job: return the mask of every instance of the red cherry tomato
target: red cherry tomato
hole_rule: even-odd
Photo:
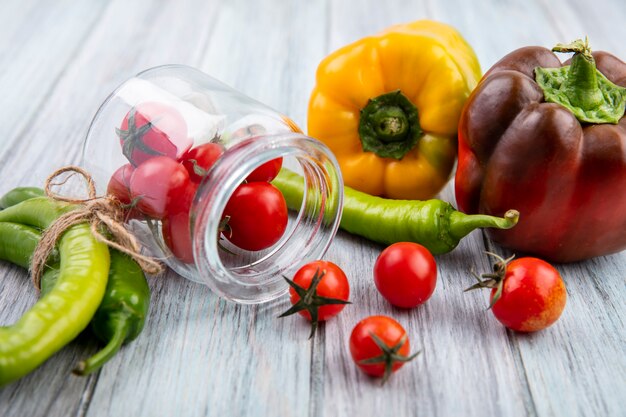
[[[540,259],[529,257],[514,260],[506,265],[506,270],[503,280],[502,293],[492,306],[491,310],[496,318],[505,326],[513,330],[524,332],[531,332],[541,330],[556,322],[561,315],[565,307],[567,295],[564,283],[557,270],[550,264]],[[493,288],[490,297],[492,302],[497,292],[497,288]]]
[[[149,159],[135,169],[131,177],[130,184],[131,196],[132,200],[137,202],[136,208],[146,215],[155,219],[163,219],[167,214],[169,209],[183,194],[190,181],[188,172],[180,163],[168,157],[160,156]]]
[[[305,289],[309,289],[316,274],[321,275],[321,279],[315,289],[316,296],[348,301],[350,293],[350,288],[348,280],[342,269],[334,263],[322,260],[318,260],[307,264],[300,268],[296,273],[293,279],[294,283]],[[317,309],[318,321],[324,321],[340,313],[344,308],[346,304],[328,304],[322,306]],[[292,286],[289,291],[290,295],[290,300],[293,305],[297,304],[301,298]],[[307,309],[302,309],[299,314],[311,321],[311,312]]]
[[[428,300],[435,290],[437,274],[437,269],[435,261],[431,253],[424,247],[418,244],[409,242],[400,242],[387,247],[379,256],[374,267],[374,279],[376,287],[383,297],[396,307],[411,308],[419,305]]]
[[[227,228],[223,233],[226,239],[241,249],[256,251],[268,248],[280,240],[286,229],[288,221],[288,215],[286,202],[280,191],[271,184],[264,182],[253,182],[240,185],[233,194],[227,204],[222,217],[227,221]]]
[[[259,166],[247,176],[246,180],[249,182],[269,182],[273,180],[278,174],[282,166],[283,158],[281,157],[267,162]]]
[[[182,194],[170,208],[168,215],[162,221],[162,231],[165,243],[176,258],[185,263],[192,263],[194,262],[190,224],[190,210],[198,185],[190,181]]]
[[[283,317],[298,313],[312,322],[311,332],[309,338],[313,337],[320,321],[324,321],[338,314],[348,303],[350,291],[349,283],[345,274],[338,266],[330,262],[319,260],[308,263],[300,268],[295,275],[293,281],[286,279],[290,286],[290,300],[293,306],[279,317]]]
[[[183,164],[189,173],[190,177],[193,182],[200,183],[206,174],[223,153],[224,150],[221,144],[215,143],[206,143],[190,150],[183,155],[181,159]]]
[[[371,376],[382,377],[386,380],[390,375],[416,356],[416,354],[409,356],[410,344],[405,329],[395,320],[386,316],[370,316],[359,322],[352,331],[349,341],[350,352],[354,361],[361,370]]]
[[[133,166],[130,164],[125,164],[116,170],[110,178],[107,188],[107,194],[114,196],[123,204],[131,204],[130,187],[130,179],[134,170]]]
[[[142,213],[134,207],[131,207],[132,203],[130,189],[130,179],[134,170],[131,164],[125,164],[114,172],[109,182],[107,189],[107,194],[112,195],[118,199],[126,207],[124,208],[125,214],[124,218],[127,222],[131,219],[142,219],[143,217]]]
[[[174,159],[179,159],[185,152],[191,148],[193,142],[187,135],[187,126],[184,118],[175,108],[166,104],[154,102],[144,102],[134,107],[127,113],[122,122],[120,128],[115,130],[122,146],[123,153],[133,166],[137,166],[156,156],[164,156]]]

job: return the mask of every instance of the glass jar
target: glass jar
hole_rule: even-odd
[[[128,226],[151,253],[185,278],[207,285],[220,296],[239,303],[261,303],[277,298],[288,290],[284,275],[288,276],[304,263],[321,258],[329,246],[339,226],[343,196],[342,179],[336,159],[324,144],[303,134],[290,119],[193,68],[179,65],[168,65],[149,69],[124,82],[103,103],[93,119],[84,144],[82,164],[95,178],[99,194],[115,191],[113,174],[123,186],[125,195],[119,199],[130,206]],[[251,231],[259,225],[271,225],[282,230],[277,241],[253,250],[242,249],[229,241],[234,239],[224,211],[234,192],[245,183],[247,176],[261,166],[268,167],[281,161],[283,166],[302,175],[304,179],[304,197],[300,207],[291,207],[285,222],[272,222],[257,208],[244,208]],[[202,159],[192,150],[218,148],[220,157],[210,166],[202,166]],[[153,194],[165,196],[165,202],[153,212],[150,206]],[[258,196],[258,185],[245,184]],[[181,165],[189,178],[181,180]],[[180,188],[181,181],[192,185]]]

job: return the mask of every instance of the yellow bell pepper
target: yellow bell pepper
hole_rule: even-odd
[[[369,194],[401,199],[428,199],[437,194],[448,181],[456,156],[456,138],[458,122],[463,105],[481,77],[479,62],[471,48],[456,30],[447,25],[432,21],[422,20],[407,24],[393,26],[375,36],[367,37],[336,51],[324,59],[318,67],[315,86],[310,99],[308,113],[308,134],[326,143],[338,158],[346,185]]]

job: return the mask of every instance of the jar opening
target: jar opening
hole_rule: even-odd
[[[221,296],[237,302],[250,304],[266,302],[282,295],[289,289],[283,277],[291,274],[304,263],[321,258],[329,246],[339,226],[342,203],[342,181],[336,160],[323,144],[302,134],[286,133],[273,135],[263,135],[245,140],[230,148],[211,170],[198,189],[192,210],[191,224],[195,262],[199,272],[194,278],[207,285]],[[281,238],[269,248],[261,251],[249,251],[241,250],[224,239],[219,240],[222,215],[229,199],[235,190],[256,167],[280,157],[283,157],[283,166],[298,173],[303,177],[304,195],[298,211],[290,210],[287,227]]]

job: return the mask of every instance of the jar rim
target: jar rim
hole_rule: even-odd
[[[200,185],[192,207],[191,225],[194,259],[198,269],[199,281],[207,285],[221,297],[243,304],[256,304],[270,301],[283,295],[289,290],[283,277],[307,262],[321,258],[329,247],[339,227],[343,202],[343,184],[338,164],[332,152],[322,143],[303,134],[291,132],[287,133],[262,135],[247,139],[230,148],[215,165]],[[231,195],[253,169],[278,157],[294,157],[304,172],[304,197],[292,228],[261,258],[249,264],[230,268],[225,266],[219,254],[218,238],[221,216]]]

